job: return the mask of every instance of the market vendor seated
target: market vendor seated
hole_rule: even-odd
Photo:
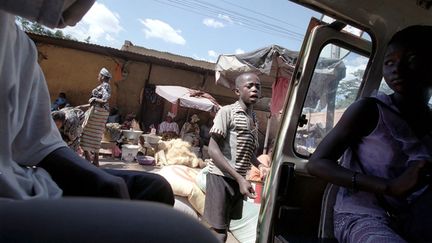
[[[136,115],[134,113],[131,113],[127,114],[122,124],[121,125],[121,129],[123,130],[127,130],[131,129],[136,130],[141,130],[141,127],[140,129],[139,124],[136,119]]]
[[[51,107],[51,111],[59,110],[65,107],[71,106],[70,105],[66,97],[66,93],[62,92],[60,92],[58,96],[54,102],[52,103]]]
[[[177,138],[179,134],[179,128],[177,123],[173,121],[173,119],[175,116],[173,113],[169,112],[168,112],[166,116],[165,121],[159,124],[159,130],[158,128],[159,135],[163,137],[163,140],[168,140],[173,138]]]
[[[185,122],[181,130],[180,135],[182,139],[183,140],[189,142],[193,147],[197,147],[199,146],[200,134],[200,128],[198,124],[199,118],[196,114],[195,114],[191,116],[190,121],[191,122]]]

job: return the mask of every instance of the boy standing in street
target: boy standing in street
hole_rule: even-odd
[[[238,76],[235,81],[235,93],[240,99],[233,104],[222,107],[218,112],[214,120],[214,124],[210,131],[209,154],[211,159],[209,172],[206,179],[206,195],[204,217],[215,232],[220,241],[225,242],[227,238],[227,230],[231,219],[240,219],[242,215],[243,200],[245,196],[251,198],[255,198],[255,193],[251,183],[245,179],[246,172],[250,169],[251,163],[260,169],[264,175],[268,173],[268,167],[260,163],[255,156],[255,150],[258,144],[258,128],[256,115],[253,109],[253,105],[260,99],[261,89],[260,78],[255,73],[243,73]]]

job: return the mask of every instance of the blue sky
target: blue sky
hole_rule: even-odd
[[[217,1],[203,0],[132,0],[128,1],[112,0],[101,0],[96,2],[90,10],[78,25],[64,30],[79,40],[83,40],[90,36],[90,43],[117,48],[121,48],[125,40],[129,40],[135,45],[166,52],[214,62],[219,54],[229,54],[247,52],[273,44],[277,44],[296,51],[300,49],[303,37],[309,20],[312,16],[320,18],[320,14],[285,0],[260,1],[256,0],[221,0]]]

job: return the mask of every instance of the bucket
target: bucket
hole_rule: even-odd
[[[127,162],[131,162],[135,160],[137,154],[139,149],[139,145],[124,144],[123,146],[122,144],[122,155],[121,159]]]

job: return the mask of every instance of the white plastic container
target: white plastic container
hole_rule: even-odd
[[[139,149],[139,145],[125,144],[123,145],[122,146],[122,157],[121,155],[122,160],[126,161],[127,162],[131,162],[135,160],[137,154]]]

